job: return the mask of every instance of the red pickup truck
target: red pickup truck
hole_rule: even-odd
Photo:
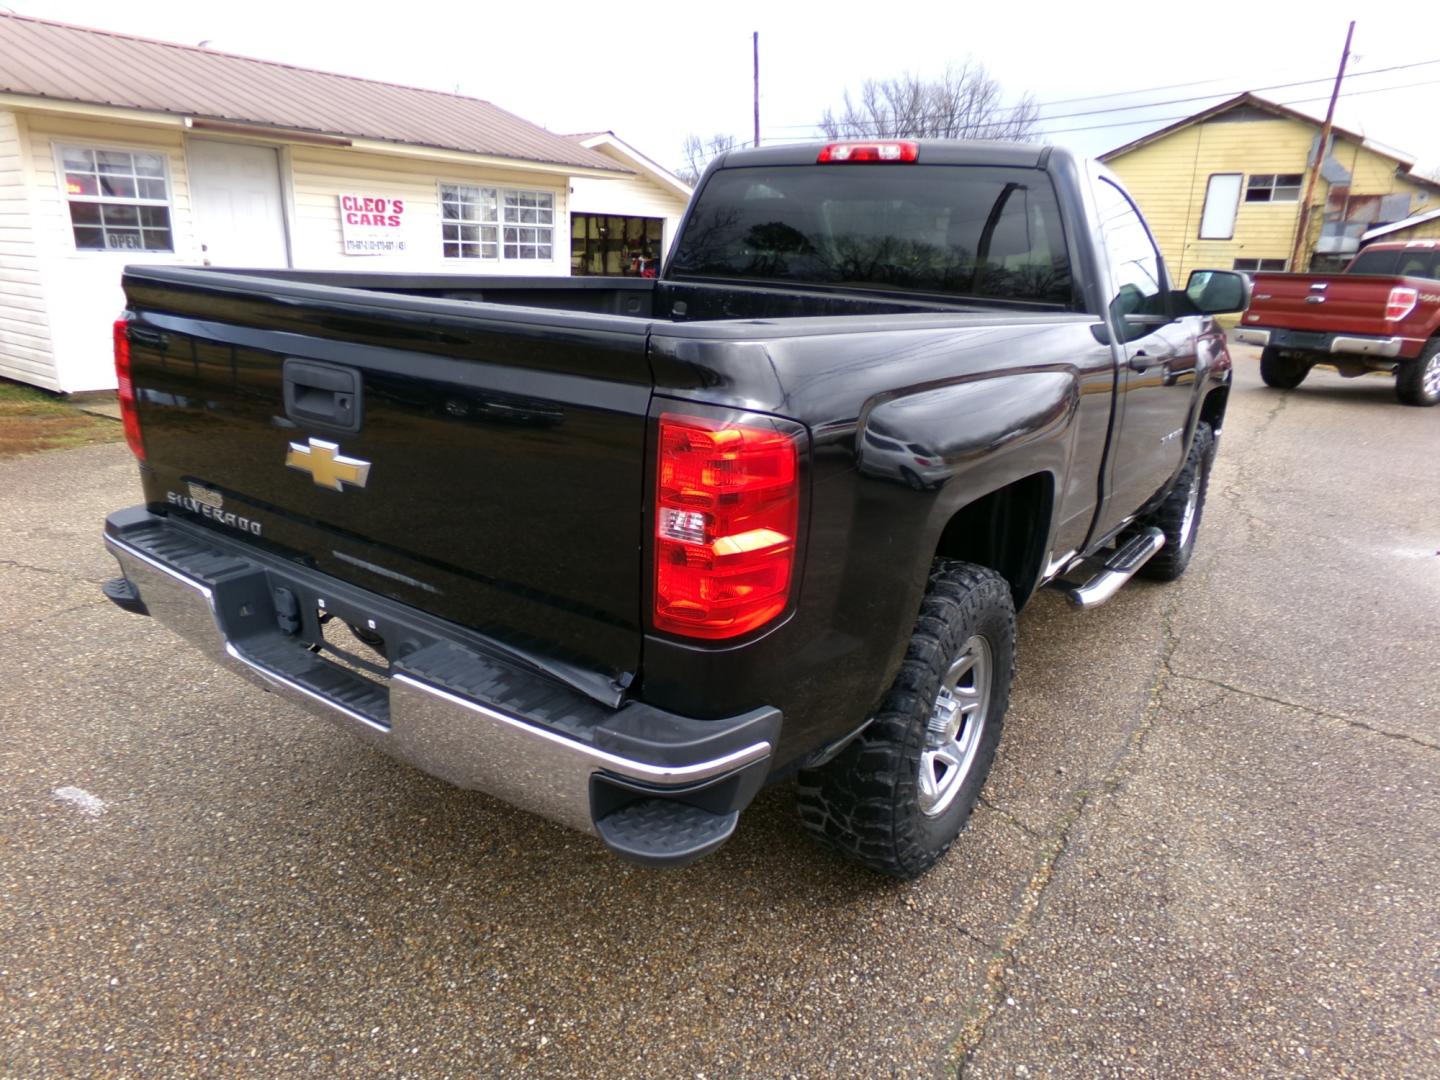
[[[1341,275],[1262,273],[1255,276],[1252,300],[1235,335],[1240,341],[1262,346],[1261,375],[1266,385],[1287,390],[1298,386],[1316,363],[1334,367],[1347,378],[1382,370],[1395,372],[1398,400],[1409,405],[1432,406],[1440,402],[1440,240],[1372,244],[1357,255]]]

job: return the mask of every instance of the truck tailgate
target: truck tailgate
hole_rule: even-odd
[[[1252,303],[1243,318],[1243,324],[1308,331],[1365,335],[1379,335],[1393,332],[1395,324],[1384,318],[1391,289],[1406,282],[1400,277],[1373,275],[1262,274],[1255,276]]]
[[[149,502],[306,563],[327,573],[506,642],[619,682],[639,665],[645,417],[651,391],[644,320],[482,305],[176,268],[133,268],[124,278],[131,323],[131,364],[148,466],[144,473]]]

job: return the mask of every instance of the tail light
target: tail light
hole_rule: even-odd
[[[139,460],[144,461],[146,456],[139,420],[131,371],[130,342],[128,332],[128,320],[121,318],[113,323],[114,357],[118,388],[118,398],[126,440],[132,452]]]
[[[776,430],[666,413],[660,417],[655,520],[655,578],[653,622],[657,629],[696,638],[721,639],[741,635],[766,624],[786,610],[794,569],[799,501],[798,453],[795,438]]]
[[[1406,317],[1415,307],[1418,301],[1418,290],[1412,287],[1396,286],[1391,289],[1387,302],[1385,312],[1385,319],[1391,321],[1397,321]]]
[[[912,163],[918,160],[919,145],[916,141],[890,141],[848,142],[829,143],[821,149],[817,158],[817,163]]]

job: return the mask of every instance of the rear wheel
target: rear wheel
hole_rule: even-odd
[[[1308,374],[1310,366],[1306,361],[1291,354],[1284,354],[1279,348],[1272,346],[1265,348],[1262,352],[1260,363],[1260,374],[1265,384],[1273,388],[1284,389],[1292,389],[1298,386]]]
[[[1401,362],[1397,369],[1396,393],[1399,400],[1405,404],[1424,407],[1433,406],[1440,402],[1440,338],[1429,341],[1416,359]]]
[[[904,662],[869,726],[832,761],[799,777],[799,803],[802,821],[810,833],[840,853],[878,872],[901,878],[918,877],[947,851],[968,819],[990,769],[1003,724],[1014,667],[1015,614],[1009,583],[990,569],[956,561],[936,560]]]
[[[1155,580],[1170,581],[1177,579],[1183,574],[1191,558],[1204,507],[1212,458],[1213,436],[1210,426],[1202,422],[1198,425],[1184,468],[1163,502],[1142,522],[1142,526],[1160,528],[1165,537],[1165,545],[1137,572],[1142,576]]]

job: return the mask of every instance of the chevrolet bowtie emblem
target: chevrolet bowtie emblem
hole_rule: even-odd
[[[310,437],[307,444],[291,442],[285,461],[288,467],[310,474],[316,485],[342,491],[345,484],[362,488],[366,486],[371,463],[339,454],[339,444]]]

